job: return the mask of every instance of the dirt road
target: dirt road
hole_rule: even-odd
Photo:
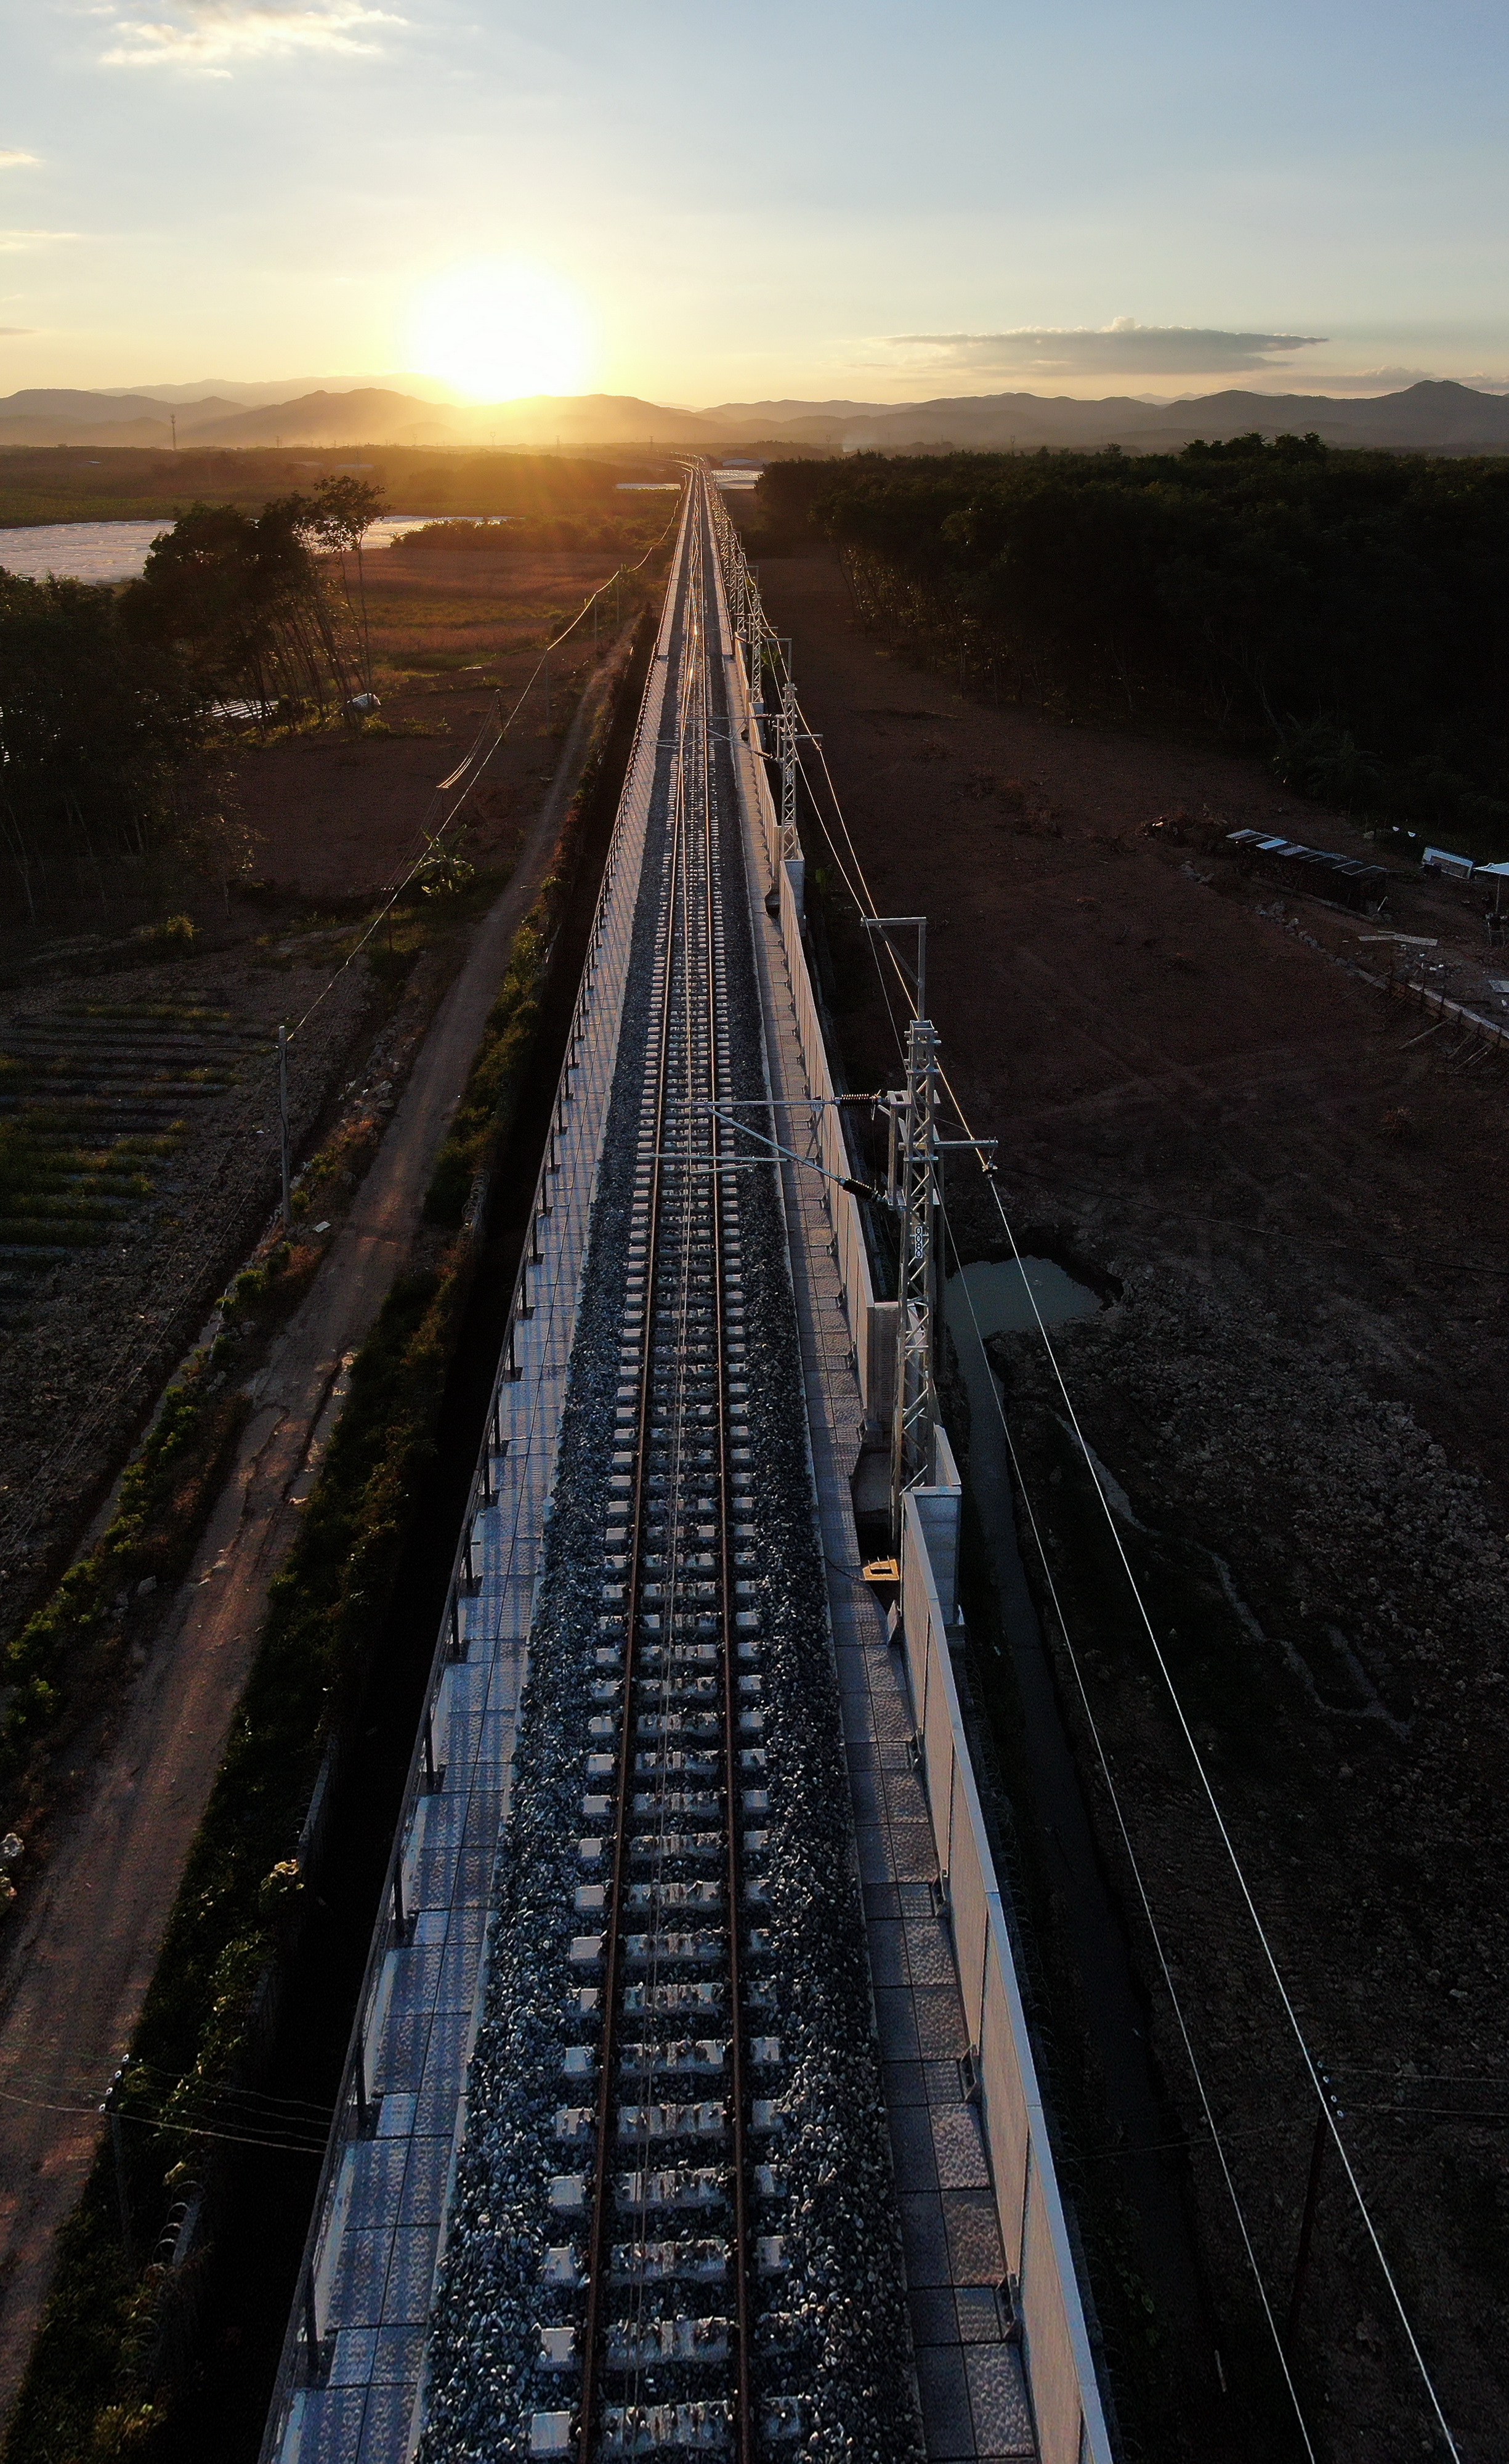
[[[539,890],[581,768],[611,659],[582,697],[554,779],[505,891],[488,914],[426,1038],[372,1168],[312,1287],[254,1384],[252,1416],[191,1569],[164,1622],[95,1783],[5,1931],[0,1984],[0,2415],[13,2400],[46,2297],[56,2233],[79,2191],[98,2138],[98,2101],[127,2047],[151,1977],[178,1881],[220,1762],[226,1736],[255,1649],[270,1582],[285,1555],[339,1406],[343,1368],[365,1335],[407,1253],[437,1155],[457,1104],[517,926]]]

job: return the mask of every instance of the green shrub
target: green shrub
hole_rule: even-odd
[[[178,913],[138,929],[135,937],[162,947],[166,951],[189,949],[197,937],[198,928],[187,914]]]
[[[146,1439],[122,1478],[116,1510],[100,1540],[67,1571],[47,1602],[28,1619],[0,1660],[8,1696],[0,1724],[0,1776],[13,1778],[40,1732],[57,1716],[71,1675],[119,1624],[118,1600],[142,1580],[170,1578],[186,1562],[217,1477],[247,1413],[246,1398],[226,1393],[208,1350],[200,1350],[166,1392]]]

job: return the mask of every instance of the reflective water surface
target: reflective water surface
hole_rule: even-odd
[[[0,528],[0,569],[27,578],[60,577],[94,583],[113,583],[140,577],[149,547],[173,524],[160,520],[109,520]],[[380,548],[435,517],[423,515],[394,515],[374,523],[365,538],[367,549]]]
[[[945,1307],[949,1326],[961,1349],[976,1324],[980,1335],[1029,1331],[1040,1322],[1048,1327],[1096,1313],[1102,1305],[1098,1296],[1051,1260],[1030,1257],[1019,1262],[973,1262],[948,1280]]]

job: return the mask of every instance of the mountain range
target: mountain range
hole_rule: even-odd
[[[1333,444],[1456,452],[1509,451],[1509,397],[1481,393],[1453,381],[1429,381],[1373,398],[1270,394],[1232,389],[1187,401],[1159,404],[1121,396],[1095,402],[1020,392],[947,398],[912,405],[787,400],[722,404],[697,412],[616,395],[537,396],[487,407],[430,401],[383,385],[334,391],[320,385],[279,401],[239,399],[229,387],[184,400],[176,386],[161,395],[33,388],[0,398],[0,446],[166,447],[172,443],[205,447],[273,446],[507,449],[617,445],[729,449],[736,443],[836,451],[1121,447],[1131,451],[1175,451],[1192,439],[1313,431]]]

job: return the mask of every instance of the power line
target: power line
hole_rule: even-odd
[[[1095,1476],[1093,1460],[1035,1295],[996,1183],[992,1179],[990,1187],[1061,1396],[1134,1601],[1250,1920],[1323,2118],[1339,2156],[1396,2313],[1449,2452],[1456,2459],[1460,2454],[1340,2128],[1332,2100],[1328,2097],[1231,1835],[1103,1485]]]
[[[1032,1308],[1041,1342],[1050,1363],[1073,1433],[1092,1477],[1092,1485],[1236,1882],[1245,1907],[1314,2092],[1318,2105],[1340,2158],[1355,2202],[1434,2415],[1450,2453],[1459,2461],[1459,2452],[1337,2121],[1333,2101],[1326,2094],[1318,2063],[1311,2051],[1212,1783],[1121,1536],[1108,1500],[1094,1471],[1094,1462],[1063,1377],[1062,1371],[1024,1267],[1015,1235],[994,1172],[984,1173]],[[1035,1516],[1024,1488],[1023,1495],[1092,1735],[1155,1942],[1159,1942],[1149,1904],[1127,1837],[1081,1672],[1063,1618]],[[863,898],[855,891],[845,867],[840,868],[857,904],[874,919],[880,913],[857,852],[820,737],[815,742],[837,817],[851,856],[853,869],[863,890]],[[1269,2324],[1307,2449],[1312,2450],[1282,2348],[1280,2334],[1271,2310],[1233,2184],[1222,2155],[1223,2170],[1228,2172],[1228,2181]],[[1215,2137],[1214,2123],[1177,1997],[1159,1944],[1158,1954],[1208,2119]],[[993,1371],[991,1383],[1019,1486],[1019,1467]],[[968,1137],[973,1135],[958,1096],[945,1073],[942,1079]],[[906,990],[899,961],[891,952],[893,965]],[[809,737],[813,736],[804,712],[799,713]]]
[[[197,2138],[313,2157],[322,2156],[327,2140],[301,2142],[252,2136],[243,2132],[227,2132],[177,2121],[171,2116],[142,2114],[122,2103],[113,2109],[120,2120]],[[0,2100],[24,2108],[96,2119],[104,2108],[103,2103],[82,2104],[25,2096],[11,2088],[0,2088]]]
[[[367,928],[289,1033],[290,1040],[298,1033],[388,915],[462,810],[497,749],[505,740],[554,650],[566,641],[624,572],[637,573],[658,549],[680,516],[679,511],[634,566],[622,566],[587,597],[574,618],[545,645],[506,719],[501,715],[501,694],[494,694],[490,718],[497,730],[485,755],[478,760],[477,750],[488,731],[490,720],[485,720],[465,761],[435,788],[421,832],[426,842]],[[434,810],[434,797],[456,781],[475,762],[475,768],[445,820],[431,836],[427,826],[429,812]]]
[[[959,1280],[999,1419],[1017,1486],[1027,1515],[1099,1765],[1138,1894],[1160,1969],[1274,2347],[1307,2455],[1316,2464],[1315,2450],[1232,2168],[1218,2129],[1212,2101],[1129,1830],[1104,1742],[1090,1701],[1032,1500],[1022,1477],[1020,1463],[968,1284]],[[962,1264],[945,1210],[944,1230],[959,1271]]]
[[[96,1403],[77,1418],[35,1468],[27,1494],[11,1503],[0,1531],[0,1548],[22,1549],[48,1508],[46,1483],[74,1463],[115,1409],[123,1385],[127,1392],[152,1363],[160,1340],[155,1332],[146,1338],[129,1335],[121,1342],[98,1382]],[[415,858],[381,910],[340,961],[289,1034],[289,1041],[301,1030],[385,920],[433,847],[428,846]],[[216,1195],[228,1173],[235,1171],[249,1199],[263,1177],[260,1162],[254,1164],[240,1143],[230,1141],[210,1185],[201,1191],[189,1232],[216,1221]],[[590,594],[570,623],[547,643],[507,719],[498,721],[499,732],[485,759],[490,759],[518,715],[551,650],[566,639],[614,585],[616,574]],[[198,1279],[192,1237],[178,1245],[188,1262],[160,1298],[157,1328],[170,1324]],[[679,511],[634,565],[618,567],[618,573],[637,573],[661,545],[679,517]],[[484,760],[458,799],[436,839],[451,826],[486,765]],[[470,767],[487,729],[483,726],[463,767]],[[253,1074],[247,1091],[253,1100],[259,1082]],[[265,1074],[270,1080],[277,1065],[270,1060]]]

